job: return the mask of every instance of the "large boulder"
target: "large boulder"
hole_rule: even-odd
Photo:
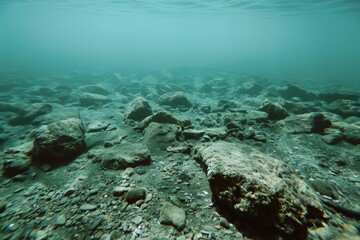
[[[43,125],[37,129],[32,132],[33,142],[32,158],[34,162],[39,164],[46,163],[54,166],[61,165],[75,158],[79,155],[84,151],[86,147],[85,140],[85,130],[83,124],[81,120],[77,118],[72,118],[63,120],[46,125]]]
[[[125,169],[128,167],[134,167],[142,165],[146,165],[151,163],[151,157],[149,149],[145,145],[136,143],[125,142],[120,144],[114,145],[113,147],[107,148],[90,150],[87,155],[94,162],[101,162],[101,169],[107,169],[116,170]]]
[[[138,97],[129,104],[124,113],[124,118],[125,122],[127,120],[141,121],[152,114],[152,110],[150,105],[144,98]]]
[[[248,222],[252,222],[266,229],[276,229],[282,235],[290,239],[289,236],[303,239],[307,233],[307,218],[312,217],[321,217],[322,213],[321,204],[315,192],[300,179],[289,171],[281,162],[276,159],[255,150],[248,146],[223,142],[201,144],[195,148],[195,159],[199,161],[203,166],[206,172],[213,195],[220,208],[231,212],[241,219]]]
[[[183,92],[174,92],[170,93],[167,93],[161,96],[158,100],[159,105],[164,105],[169,106],[173,108],[181,108],[190,109],[192,106],[191,102],[188,99]]]

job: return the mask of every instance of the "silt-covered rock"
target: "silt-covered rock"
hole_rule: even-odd
[[[60,165],[69,161],[73,159],[79,155],[84,151],[86,147],[85,140],[85,130],[83,124],[81,120],[77,118],[71,118],[69,119],[63,120],[46,125],[43,125],[37,129],[33,131],[32,135],[33,139],[33,143],[32,158],[34,162],[39,163],[47,163],[53,165]]]
[[[307,233],[307,217],[313,217],[322,216],[321,204],[315,192],[296,176],[288,171],[282,163],[275,159],[262,153],[258,152],[252,148],[241,145],[222,142],[215,142],[197,146],[195,150],[195,157],[205,168],[213,195],[219,206],[225,210],[229,210],[241,219],[253,222],[264,228],[272,228],[276,229],[284,236],[292,236],[298,238],[304,238]]]

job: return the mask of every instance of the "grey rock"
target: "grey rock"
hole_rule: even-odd
[[[106,123],[102,121],[97,121],[99,122],[96,122],[89,124],[88,128],[88,132],[98,132],[106,130],[108,128],[110,124],[108,123]]]
[[[30,159],[21,159],[14,158],[16,159],[6,159],[3,163],[3,172],[4,176],[9,177],[13,177],[20,174],[23,174],[29,171],[31,164],[32,163],[28,160]]]
[[[346,100],[342,99],[338,99],[326,106],[326,110],[327,109],[331,112],[335,113],[345,118],[352,117],[350,116],[360,117],[360,106],[359,101]]]
[[[267,113],[268,115],[268,119],[277,121],[285,118],[289,115],[285,108],[284,108],[278,104],[273,102],[266,102],[260,109],[259,107],[259,111],[263,111]]]
[[[0,204],[0,214],[6,210],[6,206],[7,206],[5,202],[1,201]]]
[[[144,142],[149,148],[152,152],[159,150],[166,151],[167,147],[177,145],[176,138],[178,132],[180,132],[180,128],[178,125],[172,124],[162,124],[154,122],[152,122],[145,128],[143,132],[144,134]]]
[[[132,204],[138,201],[139,200],[145,200],[146,196],[146,190],[141,188],[137,188],[139,189],[131,189],[126,193],[124,197],[125,201],[131,204]]]
[[[84,107],[95,106],[100,106],[110,102],[110,99],[103,95],[90,93],[84,93],[80,95],[79,100],[80,105]]]
[[[110,91],[107,90],[103,87],[99,85],[84,85],[86,86],[82,86],[78,89],[82,92],[95,94],[104,95],[105,95],[105,96],[110,94]]]
[[[185,119],[179,118],[169,113],[164,111],[161,111],[149,116],[139,123],[136,127],[136,129],[141,130],[145,129],[149,124],[153,122],[160,123],[174,124],[178,125],[182,127],[190,126],[191,125],[191,121],[189,119]]]
[[[250,121],[254,121],[258,123],[265,122],[268,120],[268,114],[266,112],[258,111],[250,110],[252,111],[248,111],[246,115],[248,123]]]
[[[324,133],[324,129],[331,127],[332,123],[331,122],[326,116],[324,113],[305,113],[307,114],[294,115],[290,116],[285,119],[276,122],[276,127],[283,130],[288,133]]]
[[[152,110],[150,105],[144,98],[138,97],[129,104],[124,113],[124,118],[125,122],[127,120],[141,121],[152,114]]]
[[[93,211],[98,208],[96,207],[98,206],[91,204],[84,204],[82,205],[81,205],[79,209],[82,211]]]
[[[239,93],[247,94],[252,95],[256,95],[260,93],[263,89],[263,87],[259,84],[253,81],[249,81],[242,84],[237,91]]]
[[[314,99],[317,97],[316,95],[301,88],[295,85],[291,84],[287,84],[285,87],[281,88],[278,89],[278,91],[279,95],[286,99],[291,99],[295,97],[297,97],[301,99],[302,100],[306,101]]]
[[[306,217],[322,217],[323,214],[321,204],[316,193],[311,189],[301,180],[287,170],[285,166],[275,159],[257,151],[250,147],[243,145],[223,142],[201,144],[195,148],[195,159],[201,163],[206,171],[212,192],[215,199],[219,206],[227,209],[231,209],[232,213],[242,219],[255,222],[260,226],[265,227],[272,227],[280,231],[289,236],[306,236],[307,232]]]
[[[204,130],[188,129],[187,129],[183,131],[182,134],[183,135],[185,139],[193,139],[198,140],[202,138],[204,136],[205,132]]]
[[[141,224],[143,220],[141,216],[137,216],[135,217],[130,221],[133,223],[137,226],[137,225]]]
[[[169,106],[175,108],[183,108],[190,109],[192,106],[191,102],[188,99],[183,92],[175,92],[171,93],[166,93],[159,98],[158,101],[159,105],[164,105]]]
[[[66,221],[66,216],[63,214],[61,214],[61,215],[57,217],[56,221],[56,225],[63,226],[61,225],[65,225]]]
[[[48,125],[44,125],[40,127],[32,132],[33,141],[33,145],[32,156],[34,162],[42,164],[47,163],[53,165],[53,166],[60,165],[74,159],[84,151],[86,146],[85,141],[85,131],[81,120],[76,118],[71,118],[69,119],[60,121],[52,123]]]
[[[311,181],[311,184],[315,191],[319,192],[321,195],[325,195],[334,199],[338,198],[337,197],[336,191],[334,186],[328,181],[323,180],[319,179],[318,179]]]
[[[14,125],[24,125],[29,124],[36,118],[43,115],[50,113],[52,110],[52,106],[49,104],[45,104],[41,103],[43,104],[33,104],[28,111],[9,121],[9,124]]]
[[[128,167],[135,167],[141,165],[146,165],[151,163],[151,157],[149,149],[144,145],[142,144],[125,142],[120,144],[116,145],[110,148],[96,149],[88,151],[88,157],[92,159],[93,162],[100,162],[102,169],[111,169],[115,170],[124,169]]]
[[[118,186],[114,188],[113,191],[113,196],[118,197],[122,196],[130,189],[125,187],[119,186]]]
[[[159,223],[166,225],[170,225],[172,226],[179,231],[182,231],[185,227],[186,221],[186,217],[185,212],[183,209],[176,206],[168,202],[164,202],[162,206],[160,213]]]

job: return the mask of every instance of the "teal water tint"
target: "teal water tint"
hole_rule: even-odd
[[[355,84],[360,83],[360,1],[342,0],[321,0],[291,1],[277,0],[201,1],[185,0],[163,1],[81,0],[62,1],[48,0],[3,0],[0,4],[0,58],[1,70],[20,68],[67,68],[74,69],[78,68],[99,69],[189,67],[227,68],[254,75],[286,79],[312,79],[319,81],[349,82]]]

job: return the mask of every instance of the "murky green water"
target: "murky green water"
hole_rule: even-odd
[[[52,69],[65,68],[76,69],[83,68],[91,70],[126,68],[157,68],[178,67],[222,69],[235,69],[241,72],[271,78],[294,80],[327,81],[359,85],[360,78],[360,1],[284,1],[280,0],[236,1],[104,1],[97,0],[89,1],[44,1],[39,0],[27,1],[15,1],[0,1],[0,58],[1,70],[6,71],[10,69]]]

